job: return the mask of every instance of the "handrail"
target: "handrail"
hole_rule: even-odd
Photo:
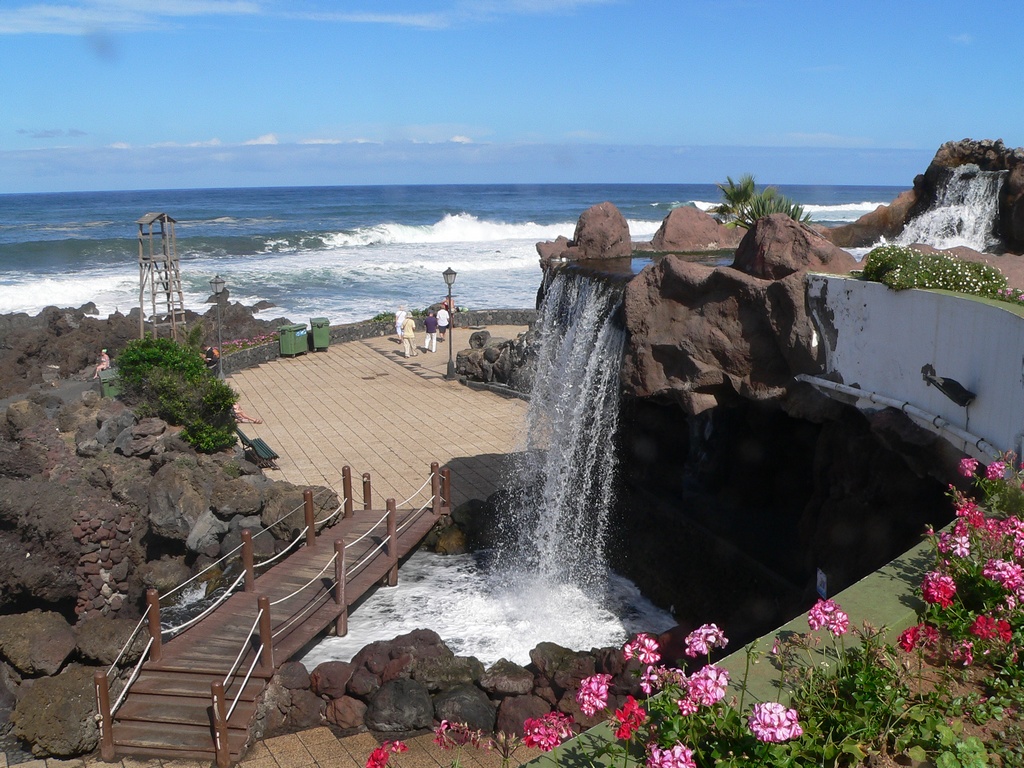
[[[271,602],[270,605],[275,606],[284,602],[294,597],[316,581],[333,565],[337,557],[335,552],[321,571],[290,594]]]
[[[148,604],[134,630],[114,661],[110,666],[106,673],[108,677],[112,675],[114,671],[121,659],[128,651],[133,644],[141,629],[147,621],[148,615],[151,608]]]
[[[388,513],[386,511],[383,516],[372,526],[360,536],[351,542],[345,545],[346,549],[350,548],[361,541],[372,533],[382,523],[386,521]]]
[[[231,679],[239,666],[246,650],[246,645],[248,640],[252,635],[258,625],[263,613],[263,609],[258,609],[255,620],[249,631],[243,638],[242,647],[224,679],[222,684],[227,688]]]
[[[396,506],[400,507],[404,506],[412,501],[412,499],[419,495],[432,481],[434,474],[432,471],[428,476],[426,481],[415,491],[411,495],[401,502],[397,503]]]
[[[428,502],[412,513],[397,529],[399,534],[405,528],[417,520],[431,506],[429,502]]]
[[[260,660],[260,654],[256,652],[252,663],[242,681],[237,692],[234,697],[225,717],[225,722],[229,721],[232,714],[237,705],[240,700],[241,696],[255,669]]]
[[[272,639],[281,635],[284,631],[288,629],[306,614],[331,598],[331,593],[330,588],[324,592],[318,595],[301,610],[290,617],[286,622],[282,623],[272,635]],[[333,588],[334,584],[333,578],[330,587]]]
[[[150,649],[155,640],[151,637],[148,642],[146,647],[140,657],[129,678],[126,682],[114,704],[111,708],[111,717],[115,713],[123,702],[132,684],[138,676],[145,661]]]
[[[209,606],[200,613],[175,627],[161,630],[161,635],[174,635],[193,625],[210,614],[231,596],[235,590],[245,577],[245,573],[241,573],[235,580],[228,589]]]
[[[378,546],[371,550],[359,561],[347,570],[346,576],[353,575],[362,568],[364,564],[385,546],[388,542],[388,538],[385,537]]]

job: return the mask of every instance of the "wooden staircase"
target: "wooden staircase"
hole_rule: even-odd
[[[239,760],[248,746],[250,731],[263,693],[278,666],[296,656],[324,629],[334,625],[342,635],[347,629],[348,608],[376,585],[397,583],[398,560],[411,552],[441,517],[451,509],[440,504],[440,493],[435,481],[433,508],[397,511],[390,499],[386,513],[365,509],[342,519],[319,536],[307,534],[306,544],[256,578],[251,567],[251,540],[244,534],[248,547],[245,591],[236,592],[210,614],[163,644],[159,620],[159,600],[154,590],[148,594],[150,650],[120,707],[112,714],[106,673],[96,673],[96,692],[101,722],[101,754],[105,761],[120,755],[167,759],[180,758],[215,762],[222,768]],[[307,500],[307,530],[314,530],[311,496]]]

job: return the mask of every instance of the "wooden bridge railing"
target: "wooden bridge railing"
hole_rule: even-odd
[[[252,533],[246,529],[241,535],[241,544],[218,561],[161,596],[154,589],[146,590],[146,612],[109,671],[94,674],[101,756],[106,762],[116,759],[112,729],[113,717],[145,662],[162,660],[163,635],[181,631],[215,610],[220,601],[179,627],[163,630],[160,618],[160,600],[175,593],[224,560],[240,552],[242,573],[220,599],[226,599],[242,583],[245,592],[255,591],[256,568]],[[342,540],[334,540],[333,554],[319,574],[297,590],[273,603],[280,604],[300,593],[334,566],[334,573],[323,597],[307,605],[281,626],[280,632],[333,597],[338,607],[335,629],[339,637],[348,633],[346,582],[362,569],[385,545],[390,566],[384,581],[390,587],[398,584],[398,545],[397,506],[394,498],[388,498],[384,516],[365,533],[348,545]],[[257,616],[250,631],[243,640],[235,663],[224,679],[210,685],[213,708],[213,734],[218,766],[225,768],[230,764],[227,736],[228,722],[248,681],[258,665],[272,673],[274,669],[274,636],[270,614],[272,603],[266,595],[257,597]],[[449,468],[440,469],[437,461],[430,464],[430,501],[419,508],[401,527],[409,525],[429,508],[436,517],[444,506],[451,506],[451,477]],[[114,703],[110,702],[110,678],[118,679],[118,664],[134,644],[143,626],[148,629],[149,640]],[[317,544],[314,496],[309,488],[303,494],[304,529],[285,550],[260,564],[265,567],[287,553],[303,539],[308,548]],[[382,522],[386,522],[386,535],[379,545],[351,567],[347,564],[346,551],[378,528]],[[343,502],[333,514],[318,523],[326,524],[341,511],[343,519],[353,516],[351,467],[345,466],[342,473]],[[229,705],[226,695],[255,633],[258,641],[252,662]],[[372,508],[372,491],[370,473],[363,473],[363,510]],[[405,504],[423,490],[427,483],[409,498]]]

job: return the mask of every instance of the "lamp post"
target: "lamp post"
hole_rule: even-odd
[[[454,306],[452,300],[452,287],[458,274],[449,266],[442,274],[448,289],[448,301],[449,323],[448,334],[449,356],[446,375],[446,379],[451,380],[455,379],[456,374],[453,359],[453,351],[452,342],[454,327]]]
[[[218,331],[217,337],[218,341],[217,352],[218,378],[223,380],[222,357],[222,334],[221,311],[221,295],[224,289],[226,281],[218,274],[209,282],[213,289],[216,300],[217,329]]]

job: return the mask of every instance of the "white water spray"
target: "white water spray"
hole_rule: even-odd
[[[941,249],[963,246],[982,252],[996,243],[994,235],[995,224],[998,214],[999,194],[1006,172],[981,171],[976,165],[967,164],[953,169],[939,191],[937,200],[933,207],[909,222],[895,241],[900,244],[924,243]]]
[[[529,484],[515,499],[507,515],[505,537],[510,541],[498,563],[514,573],[529,572],[550,585],[569,584],[582,587],[602,587],[609,573],[604,555],[605,536],[614,499],[614,483],[617,466],[615,443],[619,411],[619,378],[626,335],[615,315],[621,303],[621,287],[566,271],[555,277],[546,293],[537,326],[541,341],[527,421],[527,444],[516,465],[515,480]]]

